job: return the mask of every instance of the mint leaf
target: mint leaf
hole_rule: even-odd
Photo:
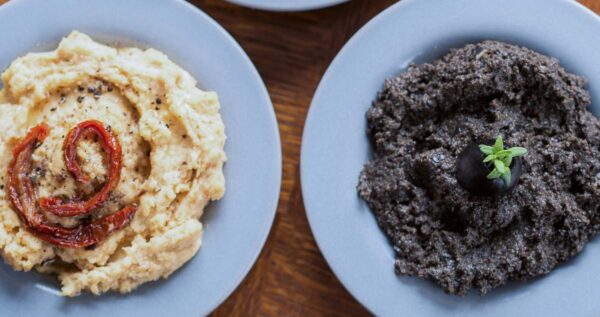
[[[503,174],[501,173],[496,169],[495,169],[487,175],[487,178],[490,179],[495,179],[501,176]]]
[[[522,147],[513,147],[509,149],[508,150],[512,157],[516,157],[525,155],[526,153],[527,155],[527,149],[526,149]]]
[[[509,150],[502,150],[500,151],[499,151],[493,154],[497,155],[496,156],[501,158],[506,157],[512,154],[511,153]]]
[[[508,186],[509,186],[511,182],[512,179],[511,178],[511,173],[509,169],[508,171],[502,174],[502,177],[507,187]]]
[[[503,150],[504,146],[503,143],[503,139],[501,135],[498,135],[498,136],[493,147],[494,151],[494,152],[498,152]]]
[[[483,154],[489,155],[493,153],[493,147],[488,145],[482,144],[478,146]]]
[[[487,179],[494,179],[502,177],[507,186],[510,184],[512,177],[510,167],[513,161],[513,158],[525,155],[527,153],[527,149],[520,147],[513,147],[505,150],[502,135],[499,134],[496,139],[493,146],[482,144],[479,145],[480,151],[486,155],[482,163],[487,163],[491,162],[495,168],[487,175]]]
[[[496,169],[502,174],[506,173],[506,172],[508,169],[504,164],[502,161],[498,160],[494,160],[494,162],[493,162]]]
[[[496,159],[496,156],[493,154],[491,154],[487,156],[483,161],[485,163],[489,162]]]
[[[512,163],[512,159],[513,157],[511,156],[507,156],[509,157],[504,158],[502,161],[507,168],[510,168],[510,166]]]

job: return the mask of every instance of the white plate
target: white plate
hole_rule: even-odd
[[[345,2],[350,0],[227,0],[227,1],[252,8],[275,11],[301,11],[317,9],[335,5]]]
[[[557,268],[547,276],[525,283],[512,283],[494,290],[484,297],[472,294],[463,298],[446,294],[432,283],[412,277],[397,277],[394,273],[394,256],[391,246],[377,225],[374,216],[356,193],[359,172],[369,157],[370,150],[366,132],[366,112],[386,78],[399,74],[411,62],[420,63],[438,58],[450,48],[486,39],[495,39],[523,45],[558,58],[568,71],[585,76],[589,79],[594,113],[600,115],[600,21],[597,16],[573,0],[451,0],[403,0],[379,15],[355,35],[334,60],[320,84],[310,109],[303,138],[301,172],[304,200],[310,224],[318,244],[330,266],[347,289],[372,312],[379,316],[547,316],[600,316],[600,240],[596,239],[587,245],[580,255]]]
[[[274,217],[279,194],[281,174],[281,150],[277,126],[271,103],[263,82],[247,56],[231,37],[209,17],[184,1],[102,0],[87,1],[71,0],[52,1],[42,0],[14,0],[0,7],[0,69],[4,69],[16,58],[28,52],[53,49],[62,37],[77,29],[107,44],[121,44],[153,47],[162,51],[196,78],[201,89],[218,91],[222,107],[221,113],[226,126],[227,140],[225,149],[229,159],[225,166],[227,192],[221,201],[211,204],[203,219],[205,230],[202,247],[196,257],[166,280],[146,284],[128,295],[108,294],[98,297],[83,295],[73,299],[57,296],[58,284],[53,279],[31,272],[15,272],[0,260],[0,316],[205,316],[228,297],[249,271],[267,238]]]

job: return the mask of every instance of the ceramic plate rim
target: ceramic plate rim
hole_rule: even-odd
[[[281,185],[282,167],[282,157],[280,136],[274,110],[266,86],[252,62],[242,48],[228,32],[210,16],[186,1],[182,0],[170,0],[159,3],[161,5],[166,5],[177,11],[179,15],[192,14],[195,21],[203,25],[205,32],[219,38],[221,46],[227,49],[229,53],[236,53],[238,59],[236,62],[243,67],[243,71],[252,85],[256,86],[254,102],[268,121],[263,123],[266,130],[270,130],[268,138],[274,141],[269,146],[269,161],[273,163],[271,169],[264,173],[264,182],[270,187],[262,189],[268,197],[263,204],[263,212],[255,225],[256,229],[255,248],[245,253],[246,259],[242,259],[243,263],[239,267],[228,279],[227,286],[217,292],[219,296],[210,303],[201,304],[196,312],[201,315],[206,315],[215,309],[231,295],[248,274],[258,258],[268,238],[276,213]],[[21,0],[17,1],[10,1],[0,7],[0,16],[5,12],[12,12],[36,3],[35,0]],[[116,27],[117,31],[114,36],[119,37],[128,32],[125,27]],[[229,132],[233,129],[226,123],[226,132],[229,136],[225,146],[231,142]],[[226,170],[232,158],[228,156],[228,161],[225,165]],[[143,42],[144,45],[153,46],[152,42]],[[211,223],[202,222],[207,228]],[[183,271],[190,263],[183,267],[178,271]],[[91,5],[101,5],[96,1]],[[120,28],[122,34],[116,34]],[[222,114],[225,106],[222,104]],[[231,178],[226,173],[226,179]],[[225,186],[230,187],[229,181]],[[159,282],[151,282],[147,284],[153,284]],[[203,246],[198,254],[202,253]],[[152,5],[144,3],[151,8]],[[226,192],[224,200],[228,197]],[[211,206],[217,204],[212,202]],[[152,4],[156,7],[160,5]]]
[[[313,129],[317,130],[315,119],[317,108],[324,108],[325,91],[329,88],[334,73],[338,73],[343,64],[348,62],[347,57],[354,48],[361,43],[368,42],[372,45],[374,41],[369,41],[365,39],[376,28],[382,24],[384,20],[389,19],[396,14],[400,13],[406,8],[416,4],[419,0],[402,0],[383,11],[371,20],[364,26],[347,42],[334,59],[323,76],[318,86],[308,113],[302,140],[301,159],[301,182],[304,202],[310,226],[316,241],[329,266],[347,290],[366,308],[375,314],[380,315],[391,312],[383,307],[377,305],[370,299],[366,299],[362,290],[363,286],[357,284],[352,277],[346,275],[349,264],[343,262],[340,258],[343,252],[332,250],[333,239],[326,231],[322,224],[317,221],[324,219],[324,211],[319,209],[317,198],[308,182],[314,180],[307,166],[314,167],[317,161],[308,155],[316,141],[309,139],[309,134],[315,133]],[[553,6],[557,3],[563,4],[567,3],[572,6],[579,16],[587,19],[584,23],[592,24],[589,18],[594,18],[594,28],[600,30],[600,17],[578,2],[569,0],[554,0]],[[596,113],[599,100],[595,98]],[[373,100],[377,91],[373,91]],[[358,182],[358,173],[355,178]],[[595,87],[600,86],[600,81]],[[384,83],[382,79],[380,84]]]
[[[295,0],[283,0],[285,1],[277,0],[226,0],[230,2],[238,5],[256,9],[272,11],[283,12],[306,11],[320,9],[340,4],[350,0],[310,0],[308,4]]]

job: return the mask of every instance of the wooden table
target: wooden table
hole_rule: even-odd
[[[243,8],[220,0],[190,0],[197,6],[214,18],[232,34],[250,56],[268,87],[276,112],[283,145],[283,182],[277,217],[265,248],[253,269],[233,295],[212,314],[216,316],[368,316],[369,312],[353,299],[334,276],[319,251],[311,234],[302,201],[299,176],[299,160],[301,137],[305,119],[312,97],[322,75],[333,58],[343,45],[358,29],[379,12],[396,2],[396,0],[356,0],[327,9],[300,13],[274,13]],[[581,0],[583,4],[600,14],[600,0]]]
[[[300,13],[272,13],[242,8],[216,0],[194,0],[195,4],[214,18],[233,35],[252,59],[267,85],[277,114],[283,147],[283,185],[277,217],[268,241],[255,267],[237,290],[213,315],[218,316],[368,316],[369,312],[353,299],[332,273],[319,251],[311,234],[302,201],[299,176],[299,157],[302,129],[311,99],[320,80],[330,62],[348,39],[363,25],[382,10],[396,2],[395,0],[356,0],[327,9]],[[600,0],[582,0],[583,4],[600,14]]]

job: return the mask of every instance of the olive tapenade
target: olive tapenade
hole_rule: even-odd
[[[548,273],[559,264],[576,255],[600,231],[600,121],[587,109],[591,102],[585,79],[565,71],[556,60],[525,48],[493,41],[486,41],[453,50],[433,63],[411,66],[397,77],[388,79],[367,113],[368,132],[373,148],[373,159],[366,164],[360,175],[358,194],[368,203],[382,229],[388,237],[396,253],[395,269],[398,274],[416,276],[432,280],[449,293],[462,295],[475,288],[484,294],[510,280],[524,281]],[[529,151],[522,161],[518,184],[509,190],[500,188],[502,195],[475,193],[460,185],[457,176],[457,162],[464,149],[483,140],[493,139],[502,134],[507,144],[521,146]]]

